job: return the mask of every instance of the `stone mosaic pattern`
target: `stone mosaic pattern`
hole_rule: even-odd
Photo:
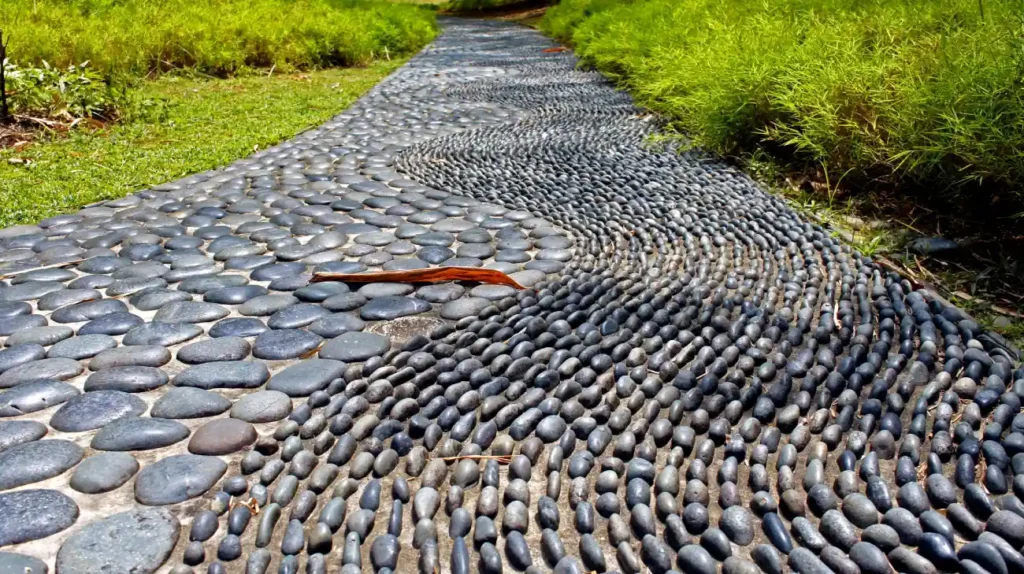
[[[29,226],[0,230],[0,544],[0,573],[239,572],[695,572],[908,573],[1024,571],[1024,379],[1016,350],[963,314],[850,250],[731,168],[698,154],[656,149],[647,141],[659,125],[594,73],[576,70],[574,59],[531,30],[499,22],[451,21],[436,42],[330,123],[232,165]],[[315,271],[401,270],[444,265],[479,266],[505,271],[528,289],[451,283],[434,285],[309,283]]]

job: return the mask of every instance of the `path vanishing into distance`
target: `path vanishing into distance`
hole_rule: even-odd
[[[538,33],[506,22],[451,20],[434,43],[326,125],[227,166],[0,234],[0,573],[195,573],[521,572],[852,573],[1024,572],[1024,377],[1016,351],[961,312],[860,256],[729,166],[704,156],[651,146],[659,122]],[[502,285],[309,282],[315,272],[405,271],[431,266],[481,266],[507,273],[526,289]]]

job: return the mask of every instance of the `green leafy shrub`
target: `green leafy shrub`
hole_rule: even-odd
[[[253,68],[274,68],[284,71],[339,66],[364,65],[373,60],[413,53],[430,41],[437,32],[433,12],[414,5],[371,0],[17,0],[0,3],[0,27],[10,39],[9,58],[24,65],[40,65],[43,60],[59,68],[85,61],[107,78],[119,76],[139,78],[170,70],[185,69],[217,76],[228,76]]]
[[[95,70],[89,67],[88,62],[57,69],[45,62],[39,67],[19,67],[7,61],[5,69],[7,90],[12,114],[39,114],[49,117],[101,117],[108,118],[113,115],[118,103],[118,96]]]
[[[581,57],[632,91],[642,103],[667,115],[696,144],[727,155],[765,149],[790,160],[825,167],[836,178],[843,174],[867,183],[882,179],[953,197],[990,200],[998,192],[1021,199],[1020,184],[1024,182],[1024,21],[1020,1],[936,0],[564,0],[546,14],[541,28],[560,40],[572,43]]]

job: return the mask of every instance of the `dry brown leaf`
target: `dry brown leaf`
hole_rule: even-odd
[[[408,270],[404,271],[387,271],[363,273],[315,273],[310,282],[336,281],[350,283],[393,282],[402,283],[432,283],[454,281],[472,281],[490,284],[506,285],[519,289],[526,289],[505,273],[496,270],[471,267],[440,267],[434,268]]]

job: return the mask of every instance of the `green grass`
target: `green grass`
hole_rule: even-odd
[[[1024,17],[1020,1],[962,0],[565,0],[547,12],[541,29],[573,46],[586,63],[597,67],[636,95],[640,102],[670,117],[694,144],[727,155],[744,156],[761,149],[802,169],[811,167],[826,175],[831,185],[890,186],[922,192],[923,200],[950,200],[962,205],[990,205],[998,196],[1020,205],[1024,175]]]
[[[398,58],[361,68],[322,70],[305,74],[254,76],[223,80],[166,77],[143,84],[136,94],[137,101],[126,120],[99,131],[74,130],[67,135],[42,139],[21,150],[0,150],[0,227],[35,221],[101,200],[120,197],[142,188],[224,165],[255,150],[266,148],[333,117],[404,61]]]
[[[24,66],[46,62],[59,68],[86,62],[109,79],[146,77],[169,70],[185,68],[216,76],[228,76],[253,68],[274,68],[281,71],[367,64],[373,60],[410,54],[420,49],[436,32],[433,11],[413,5],[373,0],[11,0],[0,3],[0,27],[10,39],[9,59]]]

